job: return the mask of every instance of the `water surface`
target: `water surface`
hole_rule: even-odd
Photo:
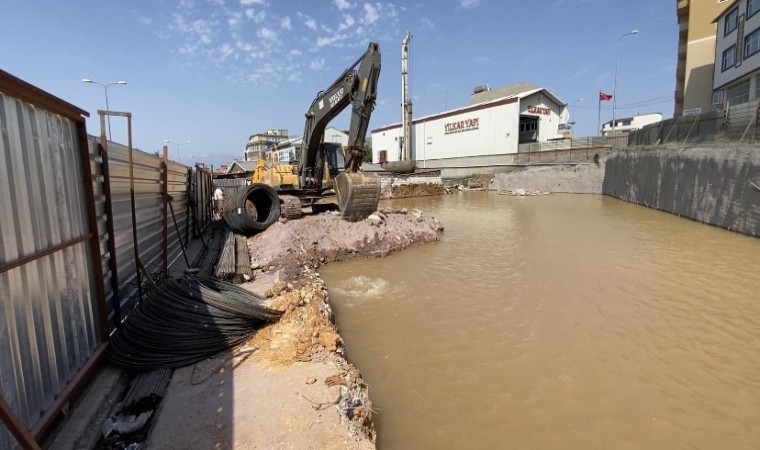
[[[351,362],[358,366],[370,387],[381,449],[425,449],[502,448],[531,449],[758,449],[760,443],[760,241],[611,198],[585,195],[514,197],[485,192],[466,192],[447,196],[394,201],[393,206],[417,207],[439,219],[446,227],[441,242],[422,245],[379,259],[335,263],[321,268]]]

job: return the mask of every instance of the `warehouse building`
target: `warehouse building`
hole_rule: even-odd
[[[485,86],[477,87],[470,98],[475,103],[464,107],[415,119],[411,126],[412,157],[420,168],[445,168],[481,166],[511,163],[511,155],[518,153],[518,144],[568,138],[567,125],[568,114],[567,105],[548,90],[528,83],[520,83],[492,90]],[[399,160],[403,136],[401,123],[397,123],[371,130],[373,162],[380,163]]]

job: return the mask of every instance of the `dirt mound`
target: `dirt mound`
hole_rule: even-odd
[[[335,325],[325,285],[315,270],[319,266],[328,262],[360,257],[379,257],[415,244],[437,241],[443,228],[435,218],[426,216],[419,210],[377,211],[366,221],[352,223],[341,220],[336,214],[327,213],[289,221],[284,220],[273,225],[264,232],[249,239],[254,280],[245,287],[269,297],[271,306],[285,312],[280,320],[261,329],[245,346],[257,349],[251,360],[263,366],[285,368],[297,362],[328,363],[338,369],[335,374],[324,379],[325,389],[341,385],[340,396],[336,403],[347,422],[350,434],[374,442],[375,433],[372,421],[372,404],[359,371],[344,359],[343,342]]]
[[[426,184],[410,184],[393,186],[391,190],[391,198],[399,198],[418,197],[425,196],[442,195],[446,194],[446,188],[441,184],[435,184],[430,183]]]
[[[314,268],[325,263],[359,257],[379,257],[415,244],[437,241],[443,228],[435,218],[426,216],[419,210],[407,211],[403,209],[395,211],[385,210],[376,212],[377,226],[367,220],[353,223],[342,220],[335,214],[331,213],[309,216],[297,220],[276,222],[264,232],[248,239],[255,282],[260,292],[263,286],[274,287],[277,282],[289,283],[297,288],[304,285],[303,266]]]

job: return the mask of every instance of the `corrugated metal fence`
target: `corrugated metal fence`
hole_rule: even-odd
[[[171,216],[172,208],[174,213],[183,242],[187,242],[189,235],[189,203],[188,190],[189,176],[187,167],[138,150],[132,150],[132,176],[130,184],[129,148],[112,142],[103,143],[91,136],[88,141],[92,160],[92,169],[96,177],[96,202],[98,210],[103,211],[98,220],[103,270],[106,277],[106,294],[110,331],[128,313],[138,296],[138,271],[133,239],[131,189],[134,188],[134,210],[137,227],[137,254],[141,263],[152,273],[163,272],[181,253],[181,244]],[[166,193],[172,198],[171,208],[164,201]],[[108,163],[106,172],[102,163],[105,158]],[[105,180],[109,181],[106,189]],[[112,227],[109,231],[109,221]]]
[[[200,168],[191,169],[159,157],[87,135],[83,116],[87,113],[0,70],[0,236],[0,420],[0,448],[29,447],[44,437],[68,401],[84,387],[106,351],[109,335],[129,311],[138,293],[138,261],[152,272],[164,272],[180,254],[180,235],[184,242],[208,225],[212,184],[210,173]],[[175,230],[172,209],[178,226]]]
[[[0,250],[0,300],[3,314],[0,319],[0,402],[2,417],[8,428],[0,428],[0,448],[11,448],[15,445],[13,436],[26,447],[30,436],[39,437],[71,393],[70,383],[83,379],[103,350],[107,334],[104,324],[103,283],[99,265],[91,264],[99,255],[90,173],[87,169],[86,133],[82,111],[0,71],[0,168],[2,179],[0,186],[0,232],[2,239]]]

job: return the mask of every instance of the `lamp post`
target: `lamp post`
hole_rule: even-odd
[[[572,103],[571,117],[573,120],[569,122],[574,125],[576,123],[574,119],[574,115],[576,110],[576,106],[575,106],[577,102],[585,100],[582,98],[580,98],[575,100]]]
[[[178,142],[174,142],[170,140],[164,140],[164,142],[168,144],[172,144],[177,146],[178,162],[182,163],[181,162],[180,155],[180,146],[191,143],[189,142],[191,141]]]
[[[616,51],[616,59],[614,76],[613,91],[613,103],[611,132],[611,136],[615,136],[616,108],[616,104],[617,96],[616,92],[617,82],[617,76],[619,60],[619,56],[620,42],[624,37],[632,35],[638,34],[639,30],[635,29],[631,31],[622,35],[617,38]]]
[[[82,79],[81,81],[85,83],[97,84],[104,87],[105,95],[106,107],[107,112],[111,109],[109,107],[108,94],[108,87],[112,85],[125,85],[128,83],[125,81],[120,81],[112,82],[104,84],[90,79]],[[111,115],[107,116],[108,126],[108,138],[110,141],[111,137],[110,116]]]

